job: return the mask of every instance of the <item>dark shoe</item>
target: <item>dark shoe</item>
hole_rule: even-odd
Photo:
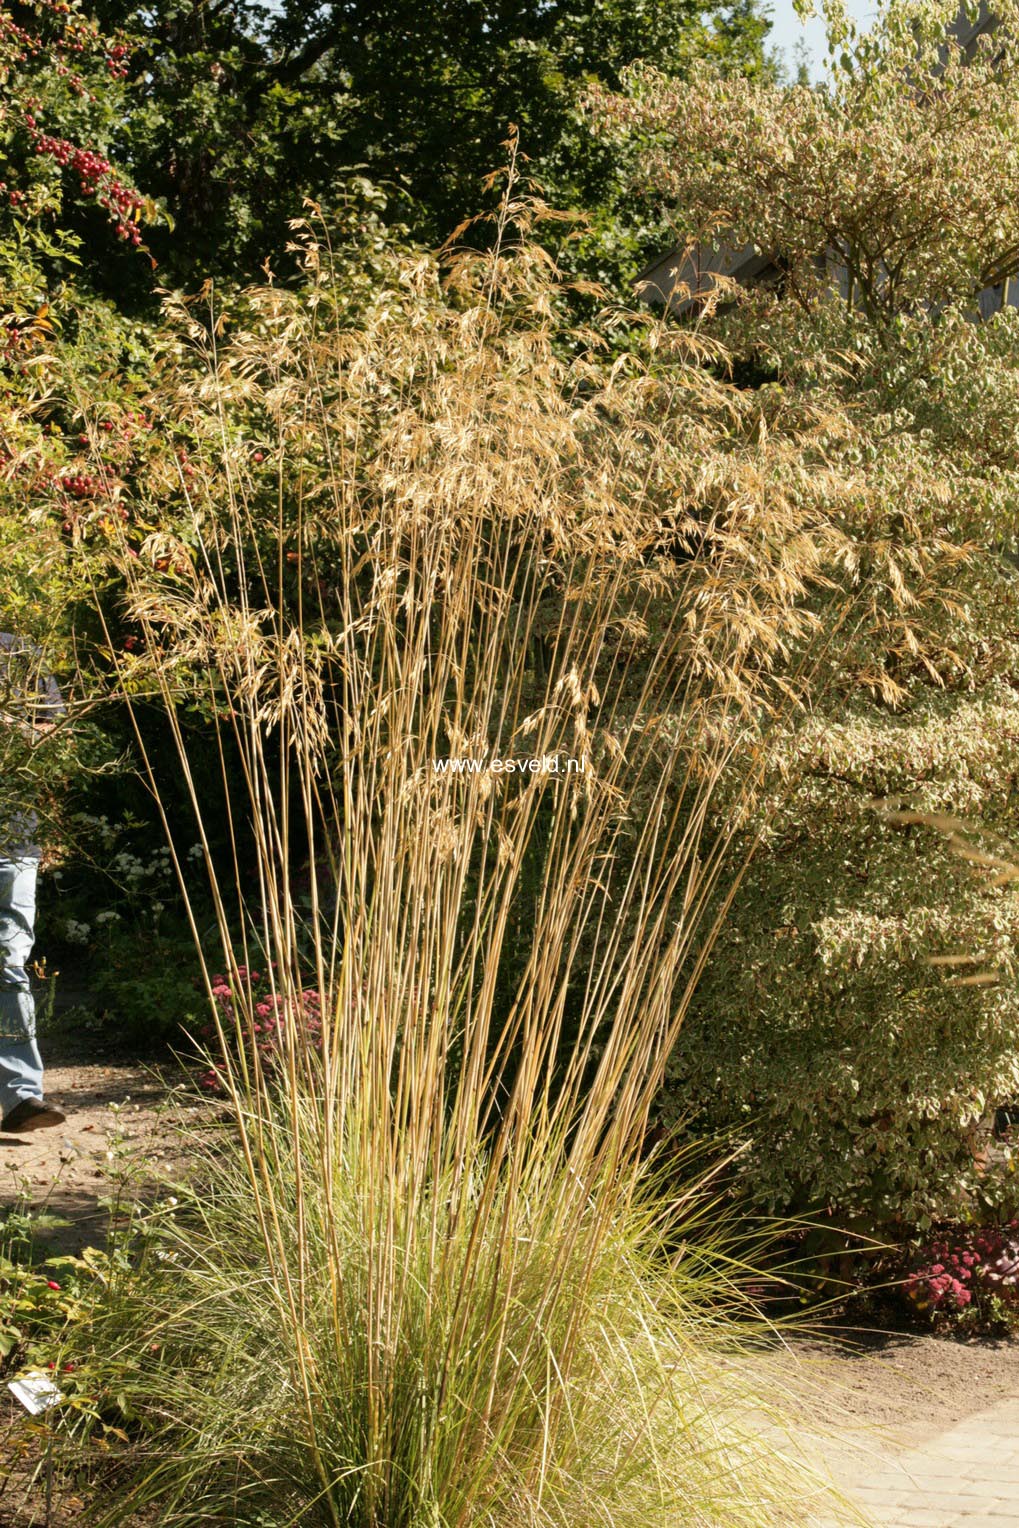
[[[61,1111],[49,1105],[44,1100],[30,1099],[21,1100],[3,1119],[0,1129],[5,1132],[22,1134],[63,1124],[66,1117]]]

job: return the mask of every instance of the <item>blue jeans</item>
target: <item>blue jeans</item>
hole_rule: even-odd
[[[12,859],[0,857],[0,1116],[6,1116],[22,1099],[42,1099],[43,1066],[35,1036],[35,1013],[27,967],[34,941],[35,900],[38,859],[29,856]]]

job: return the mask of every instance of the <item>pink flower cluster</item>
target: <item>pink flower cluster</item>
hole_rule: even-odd
[[[295,994],[287,995],[277,990],[274,976],[240,965],[233,983],[224,975],[213,975],[211,986],[212,996],[222,1011],[229,1037],[233,1037],[239,1011],[241,1016],[241,1028],[245,1030],[244,1015],[251,1015],[244,1039],[258,1055],[264,1069],[270,1071],[279,1064],[281,1043],[291,1018],[307,1044],[315,1049],[320,1049],[322,1034],[321,998],[317,987],[307,987]],[[224,1093],[223,1080],[219,1072],[214,1069],[204,1073],[200,1080],[202,1087],[213,1093]],[[210,1024],[203,1032],[203,1037],[211,1042],[218,1041],[216,1027]],[[276,972],[276,962],[270,962],[270,972]]]
[[[933,1315],[958,1313],[985,1296],[993,1295],[1019,1306],[1019,1221],[1013,1220],[1004,1226],[985,1228],[960,1228],[950,1237],[941,1237],[921,1251],[921,1264],[905,1280],[905,1294],[917,1310]]]

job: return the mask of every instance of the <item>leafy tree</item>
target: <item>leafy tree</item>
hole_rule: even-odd
[[[19,627],[52,617],[64,602],[44,587],[47,574],[60,582],[60,556],[37,545],[36,576],[28,549],[32,535],[72,535],[89,516],[96,525],[120,518],[125,438],[143,433],[134,398],[151,349],[148,335],[97,294],[91,279],[100,260],[120,247],[147,270],[142,225],[158,216],[156,205],[139,191],[115,157],[113,141],[124,110],[123,92],[128,46],[121,33],[103,33],[78,7],[63,0],[34,0],[0,12],[0,68],[5,86],[0,114],[0,309],[4,331],[0,355],[0,434],[3,464],[0,532],[10,557],[3,601]],[[89,425],[110,445],[104,473],[87,472],[83,460],[90,446]],[[65,566],[65,590],[75,578]]]
[[[0,723],[4,809],[38,805],[48,839],[65,813],[69,795],[123,752],[125,728],[109,710],[100,726],[74,680],[76,659],[93,666],[118,623],[118,590],[110,575],[109,551],[131,519],[133,489],[145,462],[157,446],[138,398],[156,351],[154,333],[97,292],[97,272],[132,269],[151,274],[143,233],[159,213],[118,160],[115,141],[123,118],[128,43],[121,33],[104,32],[75,5],[61,0],[33,0],[0,12],[0,360],[0,630],[17,632],[37,643],[72,694],[75,723],[29,748],[22,728]]]
[[[996,1191],[982,1165],[989,1113],[1019,1093],[1017,966],[1019,921],[1008,848],[1019,836],[1013,741],[1019,732],[1019,606],[1015,505],[1019,496],[1019,313],[1012,307],[978,323],[980,292],[1019,273],[1019,7],[999,5],[1000,27],[966,51],[948,33],[955,5],[892,2],[866,37],[858,37],[840,4],[827,7],[835,75],[823,90],[702,77],[683,84],[645,68],[630,75],[625,95],[597,94],[593,109],[604,130],[645,146],[645,183],[671,214],[679,241],[752,243],[771,257],[780,279],[766,290],[714,294],[678,320],[726,342],[738,360],[731,373],[756,400],[762,432],[809,410],[837,518],[852,547],[819,614],[828,636],[810,655],[793,655],[789,675],[812,676],[802,721],[771,741],[772,780],[757,825],[764,838],[734,922],[711,963],[674,1062],[667,1111],[694,1111],[705,1125],[741,1127],[752,1143],[742,1168],[758,1200],[869,1227],[923,1223]],[[839,625],[832,614],[853,590],[862,621]],[[951,814],[977,826],[976,837],[961,833]],[[875,799],[900,809],[877,814]]]
[[[638,228],[631,198],[627,217],[619,216],[626,200],[617,155],[578,110],[581,90],[592,77],[618,86],[622,69],[640,56],[654,59],[670,75],[685,72],[694,58],[711,58],[722,71],[763,71],[766,24],[755,0],[703,7],[692,0],[580,0],[512,0],[493,6],[474,0],[428,1],[383,7],[357,0],[322,5],[293,0],[276,7],[236,0],[211,5],[171,0],[140,8],[134,0],[96,0],[95,13],[104,27],[126,27],[135,37],[122,146],[140,184],[166,199],[178,227],[156,239],[160,267],[171,281],[191,282],[204,273],[257,275],[267,257],[276,264],[290,218],[301,215],[304,196],[335,207],[353,166],[387,189],[391,217],[406,222],[414,235],[435,244],[478,205],[482,178],[498,164],[509,123],[519,125],[521,142],[555,206],[582,208],[594,224],[585,264],[599,275],[633,274],[660,230]]]

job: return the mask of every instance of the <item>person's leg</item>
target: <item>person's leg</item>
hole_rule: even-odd
[[[35,901],[37,862],[29,858],[10,860],[0,858],[0,1116],[6,1117],[21,1101],[42,1099],[43,1066],[35,1036],[35,1014],[27,967],[34,941]]]

